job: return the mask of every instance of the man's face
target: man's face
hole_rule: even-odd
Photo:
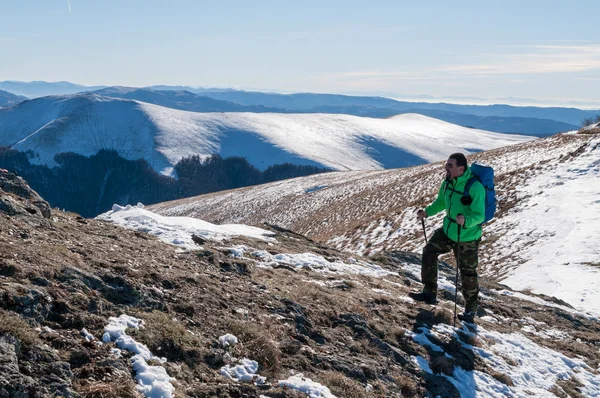
[[[449,158],[446,163],[445,165],[446,175],[446,179],[448,180],[452,180],[460,176],[464,173],[464,167],[462,166],[457,166],[456,161],[457,160],[453,158]]]

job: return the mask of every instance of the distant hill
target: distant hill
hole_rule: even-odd
[[[217,99],[239,103],[245,105],[261,105],[282,108],[291,110],[316,112],[321,107],[359,106],[388,109],[399,112],[398,113],[417,110],[434,110],[482,116],[509,117],[517,117],[556,120],[565,123],[579,126],[585,118],[593,117],[598,114],[600,110],[584,110],[573,108],[554,107],[550,108],[534,107],[521,107],[506,105],[465,105],[442,103],[410,102],[401,101],[380,97],[368,97],[327,94],[313,94],[309,93],[293,94],[284,94],[238,91],[223,91],[217,92],[207,91],[202,94]]]
[[[526,133],[537,137],[544,137],[552,135],[556,133],[578,130],[580,126],[553,120],[522,117],[482,116],[432,109],[430,110],[418,109],[407,110],[407,113],[417,113],[463,126],[498,132],[509,133],[522,134]]]
[[[52,95],[74,94],[80,92],[98,90],[106,86],[84,86],[64,81],[58,82],[33,81],[31,82],[9,81],[2,81],[0,84],[0,90],[4,90],[12,93],[30,98],[34,98]]]
[[[523,117],[489,116],[480,116],[434,109],[421,109],[417,108],[402,110],[379,107],[377,102],[372,105],[359,105],[349,104],[317,106],[307,109],[295,103],[291,104],[280,104],[289,108],[280,108],[261,105],[243,105],[229,101],[220,100],[210,97],[210,89],[196,89],[197,94],[190,91],[169,89],[164,85],[162,90],[145,88],[111,87],[91,92],[96,94],[118,98],[127,98],[176,109],[199,112],[245,112],[310,113],[344,114],[367,117],[386,118],[402,113],[414,113],[428,116],[462,126],[497,132],[532,135],[538,137],[548,136],[561,132],[576,130],[580,126],[553,120]],[[223,90],[217,92],[231,94],[234,90]],[[379,106],[386,106],[382,102]]]
[[[13,107],[0,109],[0,146],[8,146],[23,152],[30,150],[32,163],[54,165],[54,155],[64,152],[74,152],[88,157],[103,149],[115,149],[123,158],[133,160],[143,158],[156,170],[163,174],[171,174],[174,166],[180,159],[195,155],[207,156],[217,154],[223,157],[242,156],[261,171],[274,164],[287,163],[316,166],[339,170],[366,170],[410,166],[443,159],[450,153],[460,151],[470,153],[530,140],[532,137],[494,133],[462,127],[420,115],[407,114],[385,119],[364,118],[346,115],[311,114],[241,113],[205,113],[187,112],[136,101],[112,98],[89,94],[47,97],[26,101]]]
[[[283,110],[275,108],[271,108],[260,105],[253,105],[247,106],[195,94],[191,92],[182,90],[178,91],[170,90],[156,90],[144,88],[116,87],[109,87],[91,92],[93,94],[117,98],[130,99],[181,110],[197,112],[282,112]]]
[[[26,97],[17,95],[14,94],[6,91],[0,90],[0,107],[5,106],[11,106],[19,103],[27,99]]]
[[[95,92],[102,95],[137,100],[171,108],[199,112],[240,112],[315,113],[344,114],[367,117],[384,118],[403,113],[416,113],[434,117],[458,125],[497,132],[530,135],[541,137],[577,129],[584,119],[594,118],[600,110],[584,110],[575,108],[498,105],[464,105],[445,103],[417,102],[400,101],[383,97],[304,93],[286,94],[244,91],[227,88],[204,88],[185,86],[156,85],[144,88],[91,86],[84,86],[66,82],[24,82],[6,81],[0,83],[0,89],[32,98],[49,95],[60,95],[87,92]],[[223,102],[212,102],[208,99],[217,100]]]

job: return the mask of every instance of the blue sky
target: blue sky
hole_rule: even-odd
[[[260,0],[251,1],[151,0],[69,0],[55,0],[3,0],[0,8],[0,80],[24,80],[68,81],[88,85],[112,85],[143,86],[157,84],[229,87],[287,92],[320,92],[384,95],[399,98],[427,95],[446,98],[452,97],[497,99],[509,97],[528,98],[543,101],[600,103],[600,0],[545,1],[529,0],[493,2],[481,1],[366,1],[306,0],[301,2]]]

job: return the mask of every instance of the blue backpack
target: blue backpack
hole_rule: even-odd
[[[496,209],[496,198],[494,184],[494,171],[492,167],[487,165],[475,162],[470,166],[473,176],[467,181],[463,195],[464,199],[470,203],[470,199],[469,190],[475,181],[479,181],[484,186],[486,194],[485,201],[485,218],[482,224],[491,220],[494,216]]]

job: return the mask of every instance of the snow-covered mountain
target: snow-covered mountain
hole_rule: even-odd
[[[11,106],[23,101],[27,99],[26,97],[20,96],[6,91],[0,90],[0,107],[7,106]]]
[[[252,105],[248,106],[215,99],[197,94],[184,90],[177,91],[171,90],[157,90],[145,88],[125,87],[116,86],[94,91],[90,93],[103,96],[135,100],[165,107],[187,111],[200,112],[282,112],[285,110],[274,108],[270,108],[260,105]]]
[[[471,153],[527,141],[533,137],[494,133],[462,127],[420,115],[406,114],[386,119],[376,119],[334,114],[222,113],[201,113],[181,111],[136,101],[111,98],[95,95],[84,94],[69,96],[51,96],[23,102],[13,107],[0,110],[0,145],[9,146],[21,151],[32,151],[36,154],[30,161],[40,164],[54,165],[53,155],[63,152],[73,152],[89,156],[101,149],[114,149],[126,159],[145,158],[154,169],[164,174],[170,174],[180,158],[196,155],[241,156],[260,169],[276,164],[287,163],[317,165],[339,170],[368,170],[416,165],[443,159],[449,153],[459,151]]]
[[[505,283],[513,287],[557,297],[578,308],[600,314],[600,251],[597,243],[600,239],[600,138],[597,134],[571,134],[558,135],[470,156],[470,160],[480,160],[495,167],[499,209],[494,220],[485,226],[481,252],[480,268],[485,278]],[[240,223],[254,225],[275,224],[344,250],[364,255],[397,250],[419,252],[424,242],[421,226],[416,221],[416,210],[432,202],[442,180],[443,164],[429,164],[422,166],[396,170],[329,173],[207,195],[154,205],[149,208],[164,215],[191,216],[218,223]],[[441,225],[442,214],[426,221],[428,236]]]
[[[106,87],[104,86],[85,86],[64,81],[57,82],[35,81],[28,82],[7,80],[7,81],[0,81],[0,90],[3,90],[30,98],[34,98],[52,95],[58,95],[73,94],[86,91],[93,91]]]

